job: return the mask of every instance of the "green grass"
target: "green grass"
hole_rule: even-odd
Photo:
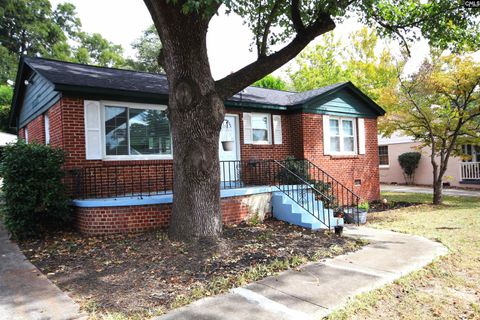
[[[402,278],[392,284],[371,292],[357,296],[347,307],[330,315],[327,319],[480,319],[480,198],[445,196],[443,205],[439,206],[430,205],[431,195],[398,193],[384,193],[384,197],[391,201],[408,201],[425,203],[420,206],[378,213],[370,214],[368,226],[424,236],[441,242],[450,250],[449,254],[438,259],[425,268]]]

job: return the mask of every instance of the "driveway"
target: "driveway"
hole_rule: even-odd
[[[432,187],[411,186],[399,185],[383,185],[383,183],[380,187],[381,191],[393,192],[416,193],[433,194],[433,190]],[[446,188],[442,191],[444,195],[457,196],[469,196],[480,197],[480,190],[468,190],[460,189]]]

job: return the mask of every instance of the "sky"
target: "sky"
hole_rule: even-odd
[[[127,56],[134,56],[135,52],[131,47],[131,43],[140,36],[145,29],[153,23],[150,14],[142,0],[51,0],[53,8],[59,3],[69,2],[75,5],[84,31],[91,33],[96,32],[113,43],[122,45]],[[207,37],[207,45],[213,77],[218,79],[241,68],[256,59],[256,53],[250,50],[252,35],[239,16],[229,15],[218,15],[211,20]],[[414,46],[411,51],[416,53],[406,66],[407,72],[415,70],[428,52],[428,45],[423,41]],[[336,27],[335,32],[344,38],[352,31],[362,26],[354,20],[348,20]],[[288,65],[274,73],[282,76]]]

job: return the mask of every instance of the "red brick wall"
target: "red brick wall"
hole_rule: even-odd
[[[302,124],[303,136],[307,138],[304,141],[304,157],[317,165],[343,184],[352,190],[364,199],[370,201],[379,199],[379,177],[378,154],[377,127],[377,119],[365,119],[365,137],[366,151],[365,155],[345,156],[336,156],[324,155],[323,137],[323,124],[322,115],[312,114],[302,114]],[[361,185],[357,186],[353,185],[355,180],[361,180]]]
[[[379,179],[376,119],[365,119],[366,131],[366,154],[348,157],[323,156],[322,116],[315,114],[285,114],[276,112],[272,114],[281,114],[282,118],[283,144],[279,145],[262,145],[244,144],[243,121],[243,112],[237,109],[228,109],[226,113],[239,115],[239,123],[241,154],[241,160],[270,159],[283,159],[290,155],[300,158],[309,159],[342,183],[356,192],[365,199],[374,200],[379,198]],[[164,163],[171,163],[171,161],[160,160],[140,161],[117,161],[85,160],[85,145],[83,99],[79,98],[64,97],[61,101],[49,110],[51,133],[51,144],[65,149],[67,153],[66,169],[89,167],[108,167],[126,165],[148,165]],[[30,141],[36,140],[44,143],[43,115],[28,124]],[[354,186],[354,180],[361,180],[361,186]],[[131,181],[132,176],[126,174],[124,181]],[[141,175],[147,179],[146,184],[150,183],[149,175]],[[110,185],[109,181],[104,181],[106,185]],[[20,136],[23,131],[19,132]]]
[[[76,218],[76,225],[80,232],[87,235],[101,235],[118,233],[139,232],[156,228],[167,227],[171,216],[171,204],[160,204],[158,205],[130,206],[116,207],[75,208]],[[248,206],[242,202],[243,196],[237,197],[225,198],[221,200],[222,216],[222,220],[225,225],[237,224],[245,220],[249,214]]]
[[[36,142],[39,143],[45,143],[45,137],[44,120],[44,116],[42,115],[38,117],[37,117],[27,124],[28,134],[28,143]]]

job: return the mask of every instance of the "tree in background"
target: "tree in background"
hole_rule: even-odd
[[[5,132],[14,133],[13,129],[9,127],[9,123],[10,105],[13,93],[13,89],[11,86],[7,85],[0,85],[0,131]]]
[[[135,40],[132,44],[132,48],[137,49],[136,59],[128,59],[127,64],[134,70],[158,73],[164,72],[158,62],[158,55],[162,47],[162,45],[157,31],[153,25],[148,28],[144,30],[142,36]]]
[[[461,146],[465,144],[474,144],[480,142],[480,64],[467,55],[462,56],[452,55],[441,56],[437,54],[431,58],[431,62],[425,61],[417,73],[406,79],[400,78],[400,98],[398,106],[388,114],[385,129],[387,135],[397,131],[412,137],[424,147],[430,147],[430,160],[433,167],[433,204],[442,204],[442,196],[443,178],[448,166],[449,159],[453,155],[462,155]]]
[[[8,80],[14,80],[20,56],[23,55],[59,59],[59,60],[113,67],[125,66],[122,46],[114,44],[105,39],[98,33],[91,34],[81,31],[81,22],[77,15],[75,5],[68,3],[58,4],[56,8],[52,9],[50,2],[46,0],[2,0],[0,4],[0,55],[2,63],[0,67],[0,84],[4,84]]]
[[[402,63],[397,62],[386,46],[379,54],[375,52],[380,44],[377,32],[373,29],[363,28],[350,34],[348,43],[344,43],[335,37],[334,33],[326,34],[319,43],[303,51],[295,61],[298,68],[294,72],[292,67],[288,72],[294,88],[299,91],[310,90],[340,82],[351,81],[371,98],[384,107],[388,108],[396,103],[396,89],[398,85],[398,69]]]
[[[220,169],[218,155],[219,134],[225,113],[224,101],[277,69],[298,55],[313,39],[334,29],[336,21],[341,20],[349,13],[356,13],[363,22],[382,30],[382,35],[391,35],[405,42],[419,32],[434,45],[453,48],[479,44],[478,31],[478,11],[466,9],[461,1],[443,0],[423,2],[417,0],[363,1],[236,0],[180,0],[176,1],[144,0],[150,13],[163,45],[159,55],[159,61],[166,73],[170,87],[168,113],[171,124],[173,145],[175,152],[173,163],[175,195],[172,210],[169,233],[173,239],[216,238],[221,235],[222,223],[220,205]],[[210,21],[224,4],[227,12],[234,12],[240,16],[253,33],[253,42],[257,52],[257,59],[239,70],[217,81],[213,80],[207,52],[207,34]],[[282,44],[281,49],[273,50]]]
[[[281,78],[270,74],[259,80],[253,83],[253,86],[264,88],[274,89],[279,90],[287,90],[288,86],[286,82]]]

